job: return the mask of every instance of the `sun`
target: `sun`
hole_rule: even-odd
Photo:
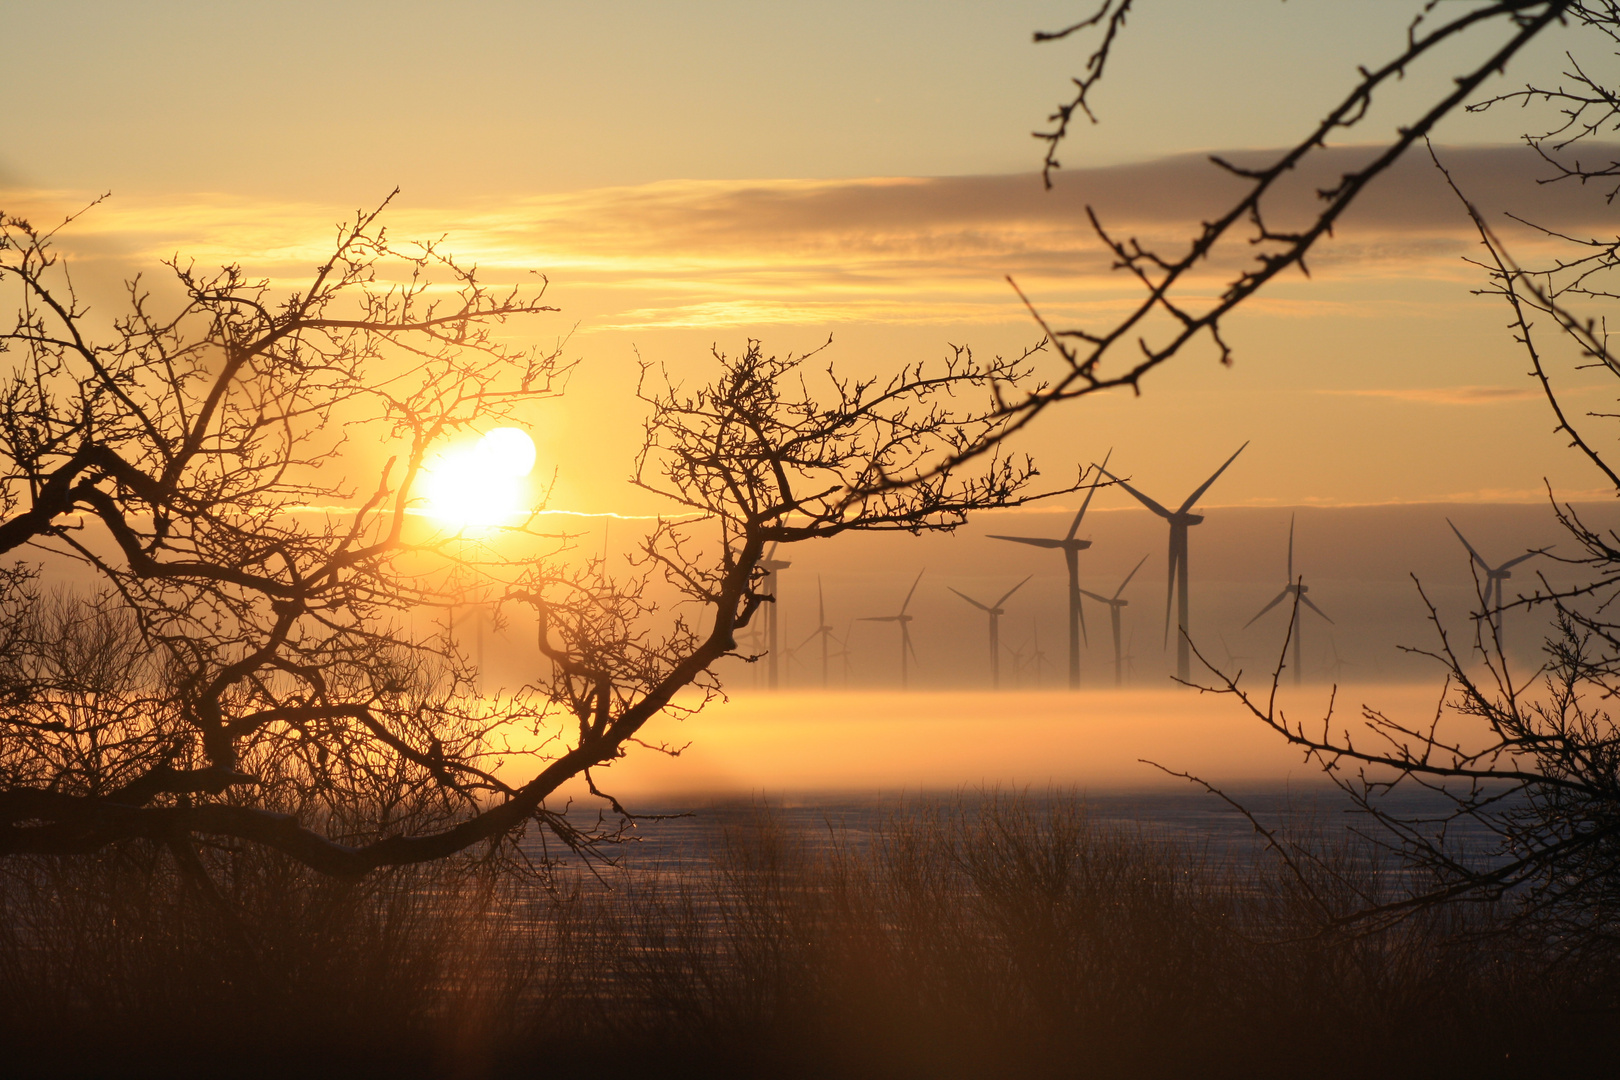
[[[524,478],[533,470],[537,450],[531,437],[518,427],[500,427],[487,432],[475,445],[446,451],[425,467],[422,483],[427,513],[438,521],[459,531],[482,531],[511,523],[526,511]]]

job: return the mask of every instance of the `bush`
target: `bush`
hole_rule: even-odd
[[[1099,824],[1081,799],[988,795],[894,807],[869,834],[833,827],[824,843],[762,807],[731,829],[713,856],[674,876],[620,866],[594,876],[573,865],[528,879],[470,861],[399,870],[346,884],[263,850],[208,853],[206,881],[178,869],[162,849],[130,844],[95,859],[9,861],[0,896],[0,1038],[52,1075],[272,1074],[517,1076],[543,1073],[934,1077],[1359,1075],[1373,1059],[1387,1075],[1508,1074],[1579,1067],[1605,1052],[1616,983],[1607,971],[1550,966],[1489,907],[1431,909],[1372,934],[1323,929],[1324,880],[1305,884],[1261,854],[1191,849],[1140,829]],[[1368,892],[1385,869],[1374,853],[1317,835],[1315,873]]]

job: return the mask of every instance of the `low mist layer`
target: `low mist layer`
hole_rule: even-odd
[[[1216,782],[1320,782],[1321,774],[1231,698],[1178,690],[1013,693],[807,693],[753,694],[714,704],[691,719],[659,721],[646,736],[684,749],[674,758],[643,747],[597,775],[597,783],[618,797],[768,795],[838,791],[912,791],[981,785],[1126,789],[1188,784],[1141,759]],[[1334,728],[1358,724],[1362,703],[1419,721],[1433,716],[1440,685],[1349,686],[1338,691]],[[1288,717],[1320,722],[1329,707],[1330,687],[1308,687],[1279,696]]]

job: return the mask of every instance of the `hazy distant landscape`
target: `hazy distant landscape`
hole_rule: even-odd
[[[1295,565],[1332,625],[1307,614],[1307,676],[1312,682],[1432,682],[1439,672],[1432,661],[1401,652],[1399,645],[1428,648],[1435,640],[1414,576],[1458,632],[1480,606],[1467,552],[1447,525],[1448,518],[1488,557],[1506,558],[1550,545],[1552,555],[1576,556],[1546,503],[1473,503],[1322,507],[1226,506],[1216,498],[1192,536],[1192,632],[1199,649],[1224,666],[1230,653],[1253,678],[1274,667],[1289,617],[1284,605],[1244,628],[1285,582],[1289,519],[1296,518]],[[1066,682],[1066,605],[1062,558],[986,539],[993,532],[1062,536],[1079,502],[1066,509],[1037,506],[1013,513],[987,514],[950,536],[850,536],[797,549],[780,582],[780,638],[794,653],[780,668],[783,688],[819,689],[823,683],[819,643],[800,646],[816,627],[818,580],[827,618],[840,637],[850,632],[849,688],[898,689],[898,638],[892,626],[857,621],[897,606],[919,570],[926,570],[912,604],[916,688],[985,689],[990,678],[984,616],[947,590],[948,586],[988,600],[1033,574],[1010,602],[1002,626],[1006,688],[1055,690]],[[1079,532],[1094,542],[1080,557],[1082,587],[1110,596],[1140,559],[1148,557],[1123,596],[1131,602],[1123,614],[1133,688],[1163,688],[1174,667],[1174,650],[1165,648],[1165,528],[1148,512],[1121,506],[1129,497],[1104,490]],[[1113,652],[1106,607],[1086,599],[1082,686],[1093,690],[1113,687]],[[488,656],[497,686],[521,679],[531,634],[517,622],[499,638],[490,635]],[[1510,654],[1530,671],[1540,664],[1544,617],[1516,611],[1508,616]],[[1517,567],[1504,596],[1534,591],[1540,574],[1559,586],[1578,579],[1581,569],[1542,557]],[[640,528],[634,519],[612,521],[607,532],[611,564],[620,567]],[[767,664],[726,666],[730,689],[741,694],[764,688]],[[1599,529],[1614,526],[1617,512],[1606,503],[1576,503],[1575,510]],[[604,538],[600,524],[568,520],[582,550],[599,550]],[[1136,480],[1175,491],[1199,478],[1134,476]],[[845,657],[834,656],[828,665],[832,689],[845,689]],[[1038,672],[1031,658],[1037,639],[1046,660]],[[1024,651],[1022,671],[1010,653]]]

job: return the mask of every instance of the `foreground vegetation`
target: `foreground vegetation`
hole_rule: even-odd
[[[1378,861],[1348,842],[1314,841],[1320,860],[1301,877],[1259,850],[1236,859],[1092,821],[1083,800],[981,796],[898,809],[871,832],[796,836],[769,810],[730,830],[714,858],[677,878],[605,868],[600,880],[568,862],[541,880],[467,862],[408,867],[345,883],[262,848],[205,852],[210,878],[193,877],[165,849],[138,842],[86,859],[7,859],[0,894],[0,1038],[36,1070],[54,1075],[563,1075],[978,1076],[1364,1075],[1531,1075],[1584,1067],[1606,1055],[1620,982],[1604,956],[1568,957],[1555,942],[1509,932],[1503,908],[1431,907],[1376,933],[1323,930],[1324,908],[1378,889]]]

